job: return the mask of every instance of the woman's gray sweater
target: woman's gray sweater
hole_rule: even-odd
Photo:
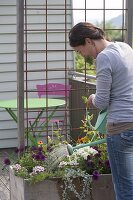
[[[96,92],[95,97],[93,101],[94,106],[95,106],[102,110],[103,109],[107,109],[108,111],[108,117],[107,121],[110,123],[111,122],[117,123],[122,122],[133,122],[133,51],[131,47],[127,44],[122,42],[115,42],[113,43],[112,43],[101,52],[98,55],[96,59]]]

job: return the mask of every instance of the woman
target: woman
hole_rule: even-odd
[[[85,22],[81,22],[76,25],[70,30],[69,35],[69,41],[70,45],[75,51],[79,53],[86,58],[92,56],[96,61],[96,93],[89,96],[87,104],[88,106],[93,105],[101,110],[106,108],[108,113],[107,120],[107,145],[112,174],[116,197],[116,200],[133,200],[133,51],[131,47],[127,44],[123,42],[112,42],[107,40],[103,30],[90,23]]]

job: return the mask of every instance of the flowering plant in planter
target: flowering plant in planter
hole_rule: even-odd
[[[90,192],[91,183],[92,179],[97,180],[100,174],[104,174],[110,173],[110,169],[105,144],[99,145],[99,147],[85,147],[77,150],[71,155],[66,155],[61,158],[57,158],[56,162],[52,166],[51,162],[47,162],[49,156],[51,156],[52,150],[56,148],[60,148],[61,143],[56,144],[51,141],[46,145],[39,141],[37,146],[31,147],[23,152],[21,151],[20,157],[12,164],[8,157],[4,159],[4,164],[9,165],[9,163],[12,167],[16,176],[21,177],[27,180],[30,184],[34,184],[47,179],[51,179],[56,177],[62,179],[64,183],[63,190],[63,199],[67,199],[70,193],[74,193],[78,199],[85,199],[87,194]],[[81,187],[78,193],[74,181],[75,179],[79,178]]]
[[[63,188],[62,196],[64,200],[69,199],[69,194],[72,193],[74,194],[76,199],[80,199],[81,200],[86,199],[86,195],[91,192],[91,183],[92,179],[97,180],[100,174],[110,174],[110,169],[109,162],[106,149],[106,144],[102,144],[92,147],[87,146],[80,149],[75,150],[72,155],[69,155],[67,148],[67,142],[62,139],[61,135],[56,133],[56,137],[53,141],[49,136],[47,145],[42,143],[44,142],[38,141],[33,147],[32,145],[24,150],[22,149],[16,149],[15,152],[18,153],[19,151],[19,156],[16,160],[10,159],[13,155],[4,159],[4,166],[11,165],[14,172],[15,176],[21,177],[27,181],[31,184],[36,184],[34,183],[40,182],[47,179],[57,178],[61,178],[63,181],[62,189]],[[84,136],[81,135],[76,143],[76,145],[80,143],[86,143],[91,141],[94,130],[88,129],[86,123],[83,119],[83,130]],[[77,178],[80,182],[80,187],[78,191],[75,185],[75,181]],[[97,138],[102,136],[97,135]]]

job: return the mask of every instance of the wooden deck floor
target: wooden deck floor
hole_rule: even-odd
[[[0,200],[10,200],[10,186],[9,175],[8,170],[2,170],[3,166],[3,161],[4,159],[7,155],[8,154],[12,153],[14,149],[0,149]]]

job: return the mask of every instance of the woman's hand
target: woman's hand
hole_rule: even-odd
[[[86,105],[87,107],[88,108],[93,105],[93,99],[95,98],[95,94],[91,94],[88,98]]]

